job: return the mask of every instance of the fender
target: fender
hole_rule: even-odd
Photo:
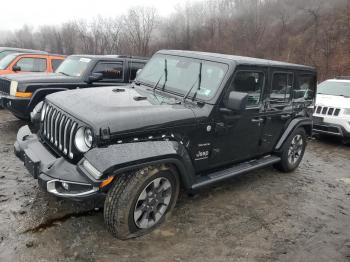
[[[292,132],[299,127],[304,127],[306,130],[307,134],[311,136],[312,134],[312,119],[305,117],[301,117],[299,118],[293,119],[285,130],[283,134],[277,144],[275,148],[275,151],[277,151],[281,149],[284,143]]]
[[[180,176],[180,180],[187,189],[191,187],[195,179],[195,171],[188,153],[185,147],[180,143],[176,141],[147,141],[145,142],[140,142],[120,144],[116,144],[103,148],[94,148],[85,154],[85,158],[98,170],[102,173],[104,178],[108,174],[118,175],[118,174],[148,165],[164,163],[170,163],[175,165],[178,170]]]
[[[40,102],[44,100],[47,95],[58,92],[62,91],[66,91],[70,89],[64,88],[40,88],[42,89],[37,89],[33,94],[27,108],[28,112],[31,112],[34,107]]]

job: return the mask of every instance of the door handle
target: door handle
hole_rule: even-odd
[[[261,123],[265,120],[262,118],[253,118],[251,121],[254,123]]]
[[[291,116],[291,114],[284,114],[286,115],[281,115],[281,119],[284,120],[289,119]]]

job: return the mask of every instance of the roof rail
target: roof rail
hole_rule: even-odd
[[[335,79],[342,80],[350,80],[350,76],[336,76]]]

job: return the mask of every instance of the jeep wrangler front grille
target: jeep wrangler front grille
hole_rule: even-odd
[[[316,106],[315,108],[315,112],[316,114],[332,116],[338,116],[341,110],[342,109],[337,108],[329,107]]]
[[[0,79],[0,93],[2,93],[9,94],[10,92],[10,88],[11,82],[7,80],[3,79]]]
[[[46,141],[65,155],[67,155],[70,159],[74,159],[74,137],[76,132],[78,128],[78,123],[76,122],[69,116],[62,111],[50,105],[47,105],[46,111],[42,125],[42,133]]]

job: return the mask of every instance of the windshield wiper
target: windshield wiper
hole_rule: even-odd
[[[198,78],[196,80],[189,90],[183,98],[184,103],[185,101],[192,91],[198,81],[198,87],[192,99],[193,100],[194,100],[197,94],[200,89],[202,78],[202,63],[201,61],[200,65]]]
[[[167,59],[165,59],[165,64],[164,71],[165,79],[164,83],[162,87],[162,91],[164,91],[166,84],[168,80],[168,72],[167,63]]]
[[[68,74],[63,72],[57,72],[66,76],[67,76],[71,77],[72,76]]]

